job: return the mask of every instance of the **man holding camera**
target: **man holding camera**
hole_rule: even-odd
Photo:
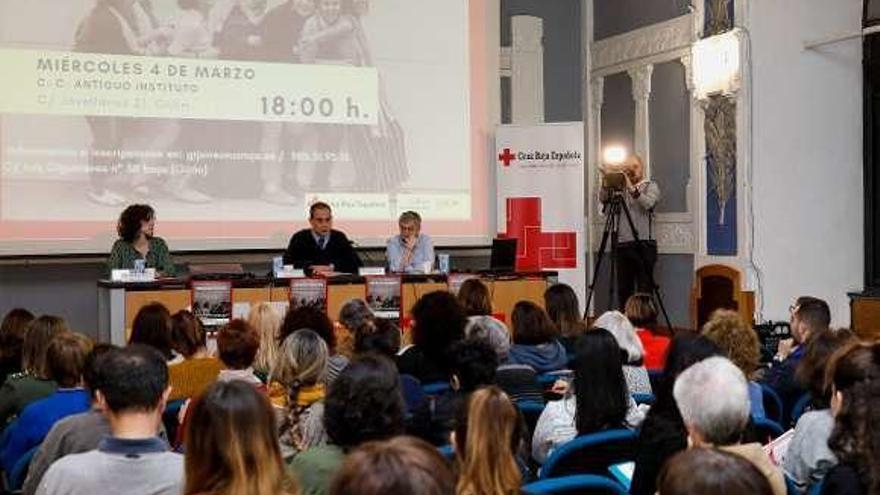
[[[640,242],[635,241],[635,235],[622,212],[618,229],[617,270],[617,280],[619,308],[624,308],[626,300],[636,291],[650,293],[654,291],[652,284],[654,266],[657,258],[657,245],[653,238],[653,211],[661,196],[659,186],[654,182],[644,177],[644,165],[640,157],[632,155],[618,165],[607,165],[600,169],[604,175],[603,186],[600,191],[600,200],[604,206],[617,196],[624,202],[630,214]],[[614,174],[623,174],[623,181],[618,187],[611,186],[609,178]]]

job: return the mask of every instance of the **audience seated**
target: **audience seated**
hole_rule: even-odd
[[[357,355],[374,352],[383,355],[391,359],[395,358],[400,349],[401,343],[401,333],[399,328],[390,320],[378,318],[365,319],[354,331],[354,337],[353,352]]]
[[[295,457],[290,466],[299,482],[302,489],[302,495],[324,495],[328,493],[331,480],[342,464],[345,453],[368,441],[386,439],[403,433],[404,406],[398,373],[391,361],[379,355],[356,356],[329,386],[325,401],[324,424],[330,443],[305,450]]]
[[[168,365],[174,365],[182,362],[185,358],[173,349],[171,334],[171,315],[163,304],[155,302],[144,306],[138,311],[132,324],[132,330],[128,344],[143,344],[151,346],[160,352],[165,358]]]
[[[307,306],[289,309],[283,321],[279,337],[279,343],[284,341],[287,337],[296,331],[303,329],[311,329],[323,338],[330,354],[326,379],[326,383],[331,383],[348,363],[348,359],[343,355],[336,353],[336,337],[333,324],[324,312]]]
[[[200,321],[189,311],[184,310],[176,312],[171,318],[172,338],[172,346],[177,353],[184,357],[184,361],[169,367],[169,378],[172,389],[172,393],[169,400],[174,400],[195,397],[215,381],[223,366],[221,362],[214,357],[208,355],[205,331]]]
[[[126,348],[107,351],[100,359],[99,367],[101,377],[96,394],[99,405],[104,410],[110,424],[112,436],[102,438],[97,449],[89,452],[67,455],[53,464],[46,473],[37,491],[38,495],[112,494],[117,495],[178,495],[183,487],[183,457],[168,451],[168,445],[157,436],[169,392],[167,367],[164,356],[154,349],[144,345],[132,345]]]
[[[499,358],[502,362],[507,359],[510,346],[510,334],[506,325],[501,321],[492,316],[492,303],[489,291],[485,284],[477,278],[464,280],[457,295],[458,300],[464,309],[468,319],[465,331],[465,338],[479,338],[487,340],[497,352]]]
[[[625,315],[636,329],[637,334],[644,348],[644,363],[646,368],[650,370],[659,370],[664,368],[667,350],[670,343],[670,338],[656,333],[658,313],[655,303],[651,294],[643,293],[635,293],[627,299],[624,310]]]
[[[512,315],[513,340],[508,359],[510,363],[531,366],[538,374],[567,368],[568,360],[565,349],[559,341],[559,331],[543,309],[536,304],[526,301],[519,301],[514,307]]]
[[[280,382],[287,391],[285,414],[280,430],[280,437],[283,456],[288,459],[301,451],[314,446],[328,443],[323,423],[325,388],[324,382],[329,354],[326,344],[316,332],[306,329],[295,332],[286,338],[281,347],[272,375],[272,380]]]
[[[435,291],[425,295],[416,302],[411,311],[413,320],[411,332],[413,345],[402,349],[397,358],[397,365],[401,374],[409,374],[420,380],[423,384],[450,380],[448,350],[451,345],[464,338],[464,329],[467,321],[464,309],[448,291]]]
[[[337,351],[350,359],[355,354],[354,343],[357,329],[375,318],[371,309],[363,299],[350,299],[344,303],[339,312],[338,319],[338,323],[342,330],[338,335]]]
[[[410,429],[412,434],[439,446],[449,444],[449,434],[454,430],[456,415],[462,404],[466,403],[469,396],[481,386],[495,384],[498,362],[496,354],[487,342],[481,340],[467,339],[453,345],[450,351],[452,377],[450,381],[452,391],[438,396],[429,396],[413,414]]]
[[[809,339],[820,333],[828,330],[831,318],[828,304],[823,300],[807,296],[801,296],[790,309],[791,316],[790,323],[792,339],[780,341],[777,352],[771,367],[759,381],[769,386],[779,395],[783,403],[784,415],[789,414],[795,402],[806,391],[798,383],[795,378],[796,367],[803,355]]]
[[[565,348],[569,356],[574,356],[574,349],[577,338],[589,329],[581,314],[578,299],[573,289],[568,284],[556,283],[545,290],[543,298],[548,315],[555,324],[559,332],[561,342]]]
[[[17,461],[30,450],[39,445],[56,422],[68,416],[86,411],[90,408],[89,394],[83,387],[83,374],[85,359],[92,347],[92,341],[83,335],[66,332],[53,337],[46,352],[46,364],[49,377],[58,385],[56,391],[47,397],[33,402],[24,408],[19,416],[4,433],[0,449],[0,462],[6,473],[11,472]]]
[[[838,462],[828,445],[834,424],[834,419],[830,408],[831,390],[826,385],[825,375],[829,359],[837,350],[846,346],[856,338],[849,329],[838,329],[820,333],[810,340],[796,370],[796,380],[809,391],[811,410],[804,413],[798,420],[784,459],[784,471],[801,492],[805,492],[815,483],[820,482],[826,473]]]
[[[524,442],[525,426],[515,406],[502,390],[491,385],[473,392],[467,401],[461,404],[457,422],[452,439],[453,446],[455,450],[458,471],[457,494],[517,494],[523,478],[516,456]]]
[[[247,320],[250,325],[257,330],[260,336],[260,345],[254,361],[254,369],[257,376],[266,381],[276,361],[280,342],[279,338],[282,319],[276,310],[267,302],[262,302],[252,307]]]
[[[702,447],[683,451],[676,455],[665,465],[658,482],[658,495],[691,495],[702,494],[725,495],[774,495],[773,491],[765,476],[751,463],[739,456],[716,449]]]
[[[334,495],[452,495],[456,493],[454,475],[448,464],[435,448],[421,440],[411,437],[402,436],[383,441],[367,442],[348,455],[334,479],[329,494]]]
[[[605,328],[613,335],[621,350],[621,355],[624,364],[623,369],[627,384],[630,393],[651,394],[652,390],[648,373],[642,359],[644,350],[633,326],[622,312],[616,311],[607,311],[594,321],[593,328]]]
[[[750,405],[750,413],[753,418],[765,418],[762,386],[753,380],[760,361],[760,343],[756,333],[742,318],[736,311],[720,309],[713,312],[709,320],[703,325],[702,334],[714,342],[722,352],[728,358],[741,370],[748,380],[748,386]]]
[[[25,309],[19,308],[15,308],[6,313],[0,325],[0,385],[4,382],[9,375],[20,373],[23,370],[22,365],[22,347],[26,331],[30,322],[34,319],[34,315]]]
[[[267,387],[254,372],[253,366],[255,357],[260,345],[260,336],[256,329],[249,325],[244,319],[233,319],[218,331],[217,338],[218,355],[220,360],[225,368],[220,370],[216,380],[223,382],[238,380],[244,381],[263,391],[267,391]]]
[[[605,329],[594,329],[583,334],[576,343],[573,383],[557,389],[564,393],[563,399],[548,403],[537,423],[532,440],[532,457],[541,464],[551,452],[560,445],[578,436],[609,429],[638,427],[644,417],[629,393],[623,373],[620,348],[612,335]]]
[[[679,332],[671,341],[666,358],[664,370],[655,390],[655,400],[640,428],[638,448],[630,491],[631,495],[653,495],[656,491],[656,483],[657,477],[664,462],[678,452],[687,449],[687,432],[677,405],[673,396],[673,384],[680,373],[692,365],[709,357],[720,355],[720,351],[715,344],[705,337],[693,332]]]
[[[827,377],[832,390],[831,409],[835,419],[833,430],[827,443],[839,462],[827,473],[822,484],[821,495],[875,495],[880,493],[880,414],[877,406],[880,399],[880,343],[853,343],[835,353],[829,364]]]
[[[703,446],[715,447],[741,456],[750,462],[768,479],[774,495],[786,495],[786,486],[782,473],[771,461],[759,443],[739,444],[749,420],[749,398],[747,381],[741,370],[725,357],[711,357],[693,365],[681,373],[675,381],[673,393],[687,431],[689,445],[698,447]]]
[[[22,494],[33,495],[37,490],[44,474],[54,462],[66,455],[85,452],[96,449],[102,437],[111,434],[110,425],[97,403],[96,394],[103,376],[100,366],[100,359],[106,352],[117,347],[107,344],[96,344],[85,358],[83,376],[84,387],[88,390],[92,405],[89,411],[69,416],[57,422],[48,433],[33,458],[28,469],[27,476],[22,488]]]
[[[0,428],[4,427],[19,414],[24,407],[37,400],[51,395],[56,389],[56,383],[49,377],[46,359],[46,353],[49,343],[54,336],[69,331],[67,324],[62,318],[50,315],[43,315],[32,321],[27,328],[22,346],[22,364],[23,372],[8,376],[0,391]]]
[[[186,495],[206,494],[219,495],[296,495],[298,491],[295,483],[286,472],[279,450],[273,410],[265,396],[242,381],[216,382],[192,405],[192,418],[188,426],[185,461],[185,486],[182,493]]]

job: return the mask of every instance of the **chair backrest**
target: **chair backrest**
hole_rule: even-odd
[[[650,393],[633,393],[632,396],[634,401],[638,404],[646,404],[651,405],[655,402],[655,398],[654,394]]]
[[[531,437],[533,434],[539,418],[545,407],[544,403],[526,401],[524,402],[517,402],[516,405],[523,417],[528,428],[529,441],[531,441]]]
[[[522,487],[522,493],[530,495],[565,495],[569,494],[604,495],[627,495],[627,490],[617,482],[606,477],[586,474],[587,475],[574,475],[541,480],[527,484]]]
[[[794,482],[788,475],[784,475],[784,479],[786,487],[786,495],[801,495],[801,493],[797,486]]]
[[[782,435],[784,432],[783,428],[777,423],[771,420],[764,418],[752,418],[752,426],[759,442],[763,445],[765,445],[774,439]]]
[[[27,475],[30,463],[41,445],[38,445],[33,447],[17,460],[12,470],[8,475],[7,479],[8,489],[13,492],[21,490]]]
[[[691,318],[693,327],[700,329],[708,319],[711,313],[717,309],[730,309],[739,313],[750,326],[754,323],[754,292],[742,290],[741,274],[736,268],[718,264],[703,266],[697,270],[695,283],[691,295]]]
[[[771,388],[765,384],[760,384],[762,391],[763,405],[766,418],[781,425],[783,422],[783,402],[777,393]]]
[[[406,374],[402,374],[400,377],[402,391],[407,411],[407,412],[411,413],[417,409],[425,400],[425,395],[420,381],[414,376]]]
[[[811,404],[812,399],[810,393],[806,393],[802,395],[792,407],[792,410],[790,416],[790,425],[793,426],[797,423],[798,420],[803,414]]]
[[[449,382],[439,381],[441,382],[435,382],[424,384],[422,385],[422,389],[425,395],[429,395],[433,396],[445,394],[451,390],[451,386]]]
[[[447,461],[453,461],[455,458],[455,452],[454,448],[452,444],[449,444],[438,447],[439,452]]]
[[[608,476],[608,467],[615,464],[634,460],[637,448],[638,438],[634,431],[626,429],[614,429],[580,436],[558,447],[546,460],[540,471],[539,478],[543,479],[572,474],[593,474]]]

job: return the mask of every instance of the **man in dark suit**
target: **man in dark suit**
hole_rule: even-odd
[[[331,207],[325,202],[315,202],[310,206],[309,215],[310,228],[301,230],[293,235],[283,256],[283,262],[305,270],[309,273],[319,275],[327,274],[332,272],[355,273],[362,264],[351,243],[344,233],[332,229],[332,214]]]

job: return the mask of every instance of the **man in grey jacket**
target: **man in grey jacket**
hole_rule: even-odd
[[[652,283],[654,266],[657,258],[657,245],[653,238],[653,212],[661,197],[660,189],[657,183],[645,178],[643,160],[637,155],[632,155],[620,165],[602,171],[623,171],[626,180],[624,189],[620,192],[632,219],[634,227],[638,233],[639,242],[637,242],[626,218],[625,213],[621,212],[618,234],[617,267],[618,308],[624,308],[626,301],[636,291],[649,293],[653,291]],[[604,205],[612,198],[611,193],[603,187],[600,193],[600,200]]]
[[[183,456],[168,451],[167,443],[158,437],[163,412],[171,390],[168,384],[168,370],[163,357],[153,349],[139,344],[122,349],[113,349],[101,357],[98,365],[102,376],[96,392],[97,402],[108,418],[112,435],[104,437],[94,451],[65,456],[50,466],[37,489],[37,495],[71,495],[91,493],[176,495],[182,491],[184,481]]]

